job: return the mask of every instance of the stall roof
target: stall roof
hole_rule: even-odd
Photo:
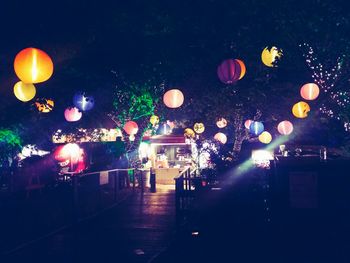
[[[146,138],[143,138],[149,140],[150,143],[153,144],[162,144],[162,145],[166,144],[170,145],[177,144],[186,144],[185,137],[182,135],[158,135],[150,137]]]

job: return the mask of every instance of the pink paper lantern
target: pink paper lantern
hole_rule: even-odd
[[[293,131],[293,125],[290,121],[284,120],[286,121],[283,121],[279,123],[277,128],[279,133],[283,135],[288,135],[292,133]]]
[[[246,120],[244,124],[245,128],[248,129],[250,128],[250,126],[253,122],[253,120],[249,120],[251,119],[247,120]]]
[[[128,135],[135,135],[138,131],[138,124],[136,122],[132,121],[127,121],[129,122],[126,122],[123,128]]]
[[[304,85],[303,85],[301,89],[300,88],[300,93],[301,97],[305,99],[306,100],[315,100],[319,95],[320,91],[318,85],[314,83],[308,83]]]
[[[82,112],[80,112],[78,108],[74,107],[68,107],[64,112],[65,119],[69,122],[73,122],[78,121],[80,120],[82,116]]]
[[[227,141],[227,137],[224,133],[218,132],[220,133],[216,133],[214,137],[214,139],[218,141],[223,144],[225,144]]]
[[[166,92],[163,97],[163,101],[166,106],[170,108],[176,108],[180,107],[183,104],[184,100],[184,96],[182,92],[180,90],[176,89],[173,89]]]

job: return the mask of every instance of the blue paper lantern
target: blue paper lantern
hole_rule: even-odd
[[[253,122],[252,122],[249,128],[250,133],[256,136],[260,135],[264,130],[264,125],[260,122],[255,121]]]
[[[86,95],[85,92],[78,92],[74,95],[73,99],[73,103],[75,107],[82,111],[87,111],[91,110],[94,106],[94,104],[95,102],[93,97],[91,96]]]

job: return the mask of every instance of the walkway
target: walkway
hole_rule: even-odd
[[[147,262],[151,260],[166,248],[174,233],[175,223],[175,203],[174,190],[157,189],[157,193],[142,192],[136,192],[128,197],[114,208],[95,218],[83,222],[79,224],[74,228],[67,229],[26,247],[10,255],[6,260],[0,262],[21,262],[25,261],[36,262],[67,262]]]

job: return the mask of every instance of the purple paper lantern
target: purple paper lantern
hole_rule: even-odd
[[[225,60],[218,66],[217,73],[220,80],[222,82],[225,84],[231,84],[235,82],[240,78],[241,72],[241,67],[239,63],[236,60],[232,59],[228,59],[226,60]]]

